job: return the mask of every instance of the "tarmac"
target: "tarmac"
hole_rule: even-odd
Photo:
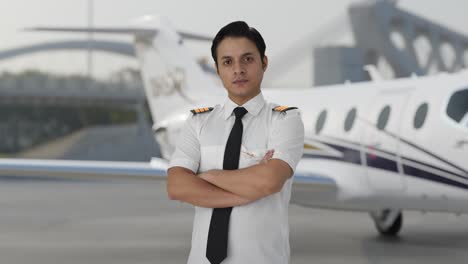
[[[167,200],[165,182],[134,182],[114,181],[110,182],[37,180],[15,180],[2,178],[0,184],[0,263],[17,264],[44,263],[89,264],[126,264],[153,263],[178,264],[185,263],[189,252],[192,222],[194,210],[189,204]],[[337,211],[307,208],[290,205],[290,220],[291,264],[320,263],[425,263],[466,263],[468,256],[468,216],[432,213],[405,212],[403,228],[399,237],[394,239],[384,239],[379,237],[369,216],[364,213]]]

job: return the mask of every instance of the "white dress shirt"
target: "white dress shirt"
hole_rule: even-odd
[[[234,207],[230,217],[227,258],[221,263],[225,264],[282,264],[289,263],[290,250],[289,241],[288,207],[291,193],[292,177],[285,182],[281,191],[248,204],[241,206]],[[248,112],[242,119],[244,129],[239,164],[239,168],[245,168],[259,163],[268,150],[274,149],[273,159],[280,159],[286,162],[294,171],[303,153],[304,135],[304,129],[299,110],[295,109],[284,112],[272,111],[278,105],[266,102],[261,93],[242,105]],[[224,105],[216,105],[211,112],[196,114],[188,118],[179,138],[177,145],[170,162],[169,167],[180,166],[191,170],[197,174],[212,169],[222,169],[224,152],[226,142],[235,120],[233,109],[238,106],[228,98]],[[208,232],[212,213],[212,208],[196,207],[193,226],[191,250],[187,264],[209,264],[206,255],[206,248]]]

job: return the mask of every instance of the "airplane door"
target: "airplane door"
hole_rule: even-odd
[[[369,184],[372,189],[385,193],[394,193],[403,189],[404,183],[399,151],[399,138],[401,122],[409,96],[409,92],[396,91],[385,91],[378,94],[371,102],[365,116],[366,127],[362,138],[363,148],[363,156],[366,166],[366,173]]]

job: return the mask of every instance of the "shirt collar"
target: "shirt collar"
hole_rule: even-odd
[[[253,98],[248,101],[243,105],[241,106],[244,107],[248,112],[248,113],[254,116],[258,115],[263,106],[264,106],[265,102],[264,98],[261,92]],[[228,97],[223,107],[224,111],[223,116],[225,120],[229,118],[233,113],[234,108],[238,107],[239,106]]]

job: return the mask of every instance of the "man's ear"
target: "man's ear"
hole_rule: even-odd
[[[268,57],[265,55],[263,58],[262,63],[262,67],[265,72],[268,66]]]

